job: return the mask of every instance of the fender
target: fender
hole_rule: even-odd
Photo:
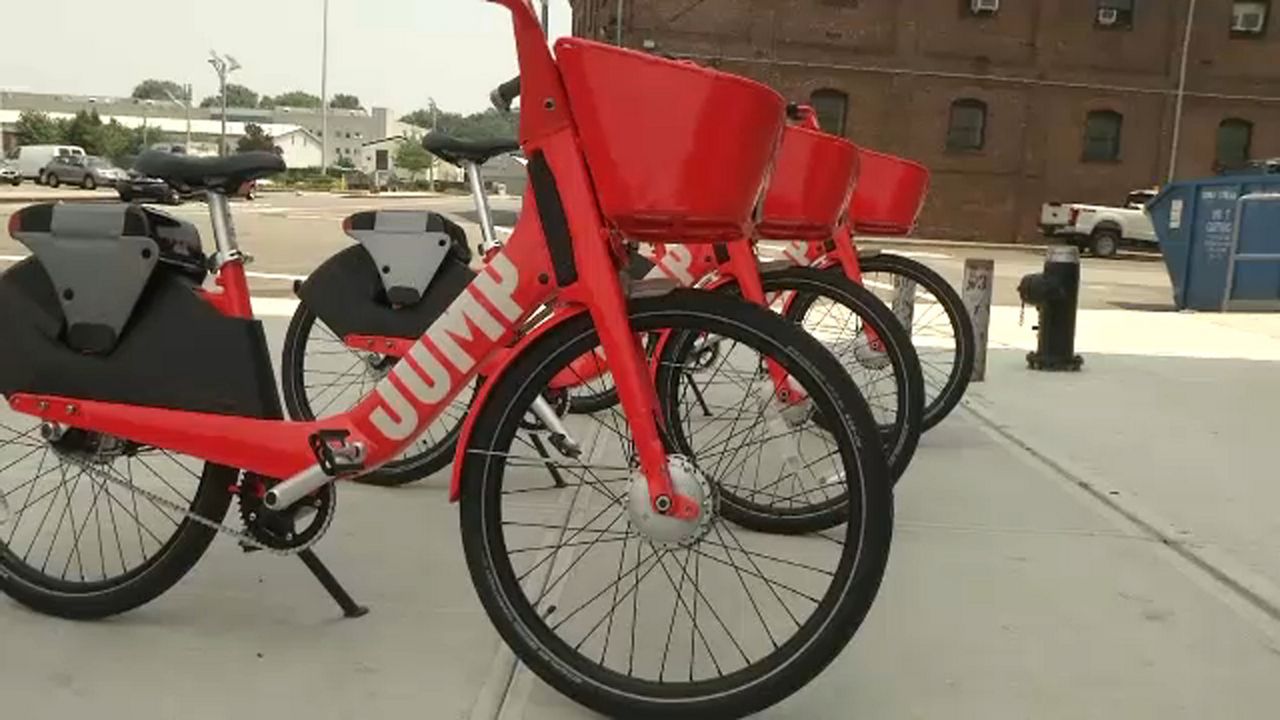
[[[548,319],[523,336],[512,346],[484,366],[484,383],[474,398],[459,434],[456,446],[450,485],[449,498],[450,502],[457,502],[460,498],[462,480],[461,475],[462,463],[472,435],[476,418],[489,400],[491,391],[496,381],[507,373],[516,358],[520,356],[524,350],[542,338],[546,333],[587,312],[586,308],[581,306],[562,306]]]
[[[442,314],[476,276],[474,271],[452,254],[444,261],[421,300],[411,305],[395,306],[388,302],[382,279],[368,251],[357,243],[330,257],[297,287],[296,294],[300,301],[341,338],[351,335],[416,339]]]

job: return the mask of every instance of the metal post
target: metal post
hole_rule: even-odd
[[[327,174],[329,154],[328,111],[327,80],[327,60],[329,5],[329,0],[323,0],[322,37],[322,75],[321,79],[322,100],[321,113],[322,129],[322,173]]]
[[[976,343],[975,360],[971,380],[975,382],[984,382],[989,338],[990,311],[994,287],[994,260],[990,259],[966,258],[964,266],[963,289],[963,302],[972,319]]]
[[[616,25],[615,29],[616,35],[616,45],[621,47],[623,43],[623,26],[624,0],[617,0],[616,21]]]
[[[219,70],[220,82],[221,110],[221,128],[220,133],[219,156],[225,156],[227,148],[227,110],[228,106],[227,93],[227,74],[224,67]]]
[[[1180,60],[1179,82],[1176,96],[1174,121],[1169,165],[1168,182],[1172,182],[1176,176],[1178,155],[1180,148],[1180,139],[1187,75],[1188,58],[1192,37],[1192,29],[1198,0],[1189,0],[1188,12]]]
[[[549,0],[542,0],[541,6],[542,8],[542,24],[544,35],[549,36]]]
[[[192,94],[193,92],[192,85],[188,83],[184,86],[185,98],[186,134],[185,146],[187,155],[191,155],[192,135],[192,103],[193,99]]]
[[[437,178],[436,167],[439,159],[433,156],[431,164],[429,167],[430,173],[430,191],[433,193],[437,191],[436,178]],[[429,98],[432,112],[432,133],[436,133],[438,126],[438,108],[433,98]]]

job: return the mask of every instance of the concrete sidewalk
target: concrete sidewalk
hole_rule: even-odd
[[[885,586],[863,630],[837,662],[801,693],[765,714],[770,718],[1271,718],[1280,696],[1280,643],[1276,622],[1235,590],[1100,498],[1054,458],[1062,457],[1117,483],[1169,476],[1169,466],[1246,450],[1251,437],[1200,434],[1217,420],[1204,409],[1217,386],[1244,384],[1243,364],[1193,361],[1187,366],[1098,354],[1079,376],[1045,376],[1023,371],[1019,351],[1005,348],[992,355],[991,382],[974,388],[970,405],[928,435],[899,493],[895,548]],[[101,624],[51,620],[0,600],[0,687],[15,718],[223,718],[239,713],[336,718],[395,717],[541,719],[591,717],[513,663],[475,599],[461,554],[455,509],[446,503],[443,477],[398,492],[344,485],[337,521],[318,551],[372,614],[346,622],[298,562],[242,553],[221,539],[200,567],[174,591],[135,613]],[[1186,510],[1223,494],[1219,533],[1233,525],[1262,542],[1270,525],[1246,530],[1276,504],[1242,492],[1266,484],[1259,461],[1225,477],[1243,484],[1228,494],[1223,473],[1201,475],[1194,465],[1164,483],[1188,494]],[[1274,338],[1271,323],[1247,320],[1222,330]],[[1255,397],[1274,386],[1264,362],[1252,378]],[[1178,394],[1156,392],[1165,379],[1190,375]],[[1205,413],[1197,419],[1171,412],[1181,399]],[[267,333],[278,345],[285,320],[272,318]],[[1108,432],[1088,432],[1081,419],[1099,423]],[[999,338],[1016,339],[1016,326],[1001,328]],[[1244,413],[1228,430],[1248,430]]]

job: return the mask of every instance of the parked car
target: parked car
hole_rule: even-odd
[[[1082,250],[1088,250],[1096,257],[1112,258],[1123,244],[1156,246],[1157,240],[1150,218],[1145,211],[1146,204],[1157,195],[1159,189],[1143,189],[1130,192],[1122,208],[1087,204],[1050,202],[1042,206],[1040,229],[1046,237],[1075,244]]]
[[[180,193],[165,181],[161,179],[150,177],[131,171],[126,178],[117,182],[115,186],[120,199],[125,202],[143,201],[160,202],[172,205],[180,204],[182,200]]]
[[[9,161],[0,160],[0,183],[4,183],[16,186],[20,185],[22,181],[22,177],[17,167]]]
[[[127,174],[108,160],[95,156],[69,155],[55,157],[44,170],[44,180],[46,185],[57,188],[61,183],[75,184],[89,190],[102,186],[113,187],[118,181],[127,179]]]
[[[54,158],[62,156],[82,156],[87,155],[82,147],[71,145],[26,145],[16,149],[13,159],[22,178],[33,180],[41,184],[44,180],[44,170]]]
[[[1280,174],[1280,158],[1267,158],[1269,159],[1253,160],[1249,161],[1237,167],[1227,167],[1219,168],[1217,175],[1237,175]]]

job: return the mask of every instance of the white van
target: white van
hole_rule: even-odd
[[[43,169],[57,156],[82,156],[86,154],[82,147],[70,145],[30,145],[17,148],[13,161],[21,176],[26,179],[31,179],[41,182]]]

